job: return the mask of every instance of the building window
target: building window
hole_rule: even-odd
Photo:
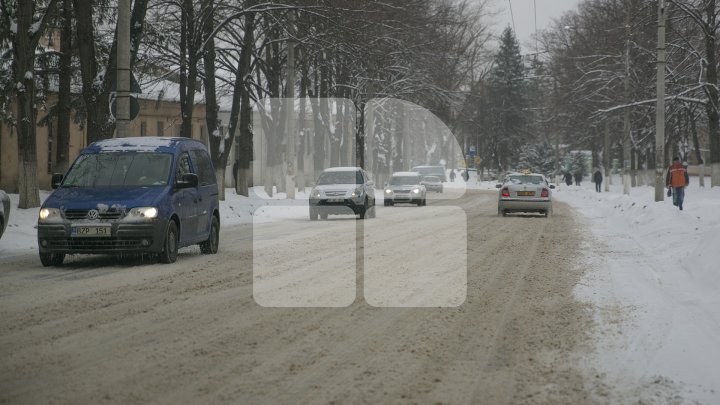
[[[162,121],[158,121],[157,124],[157,136],[161,137],[164,136],[164,128],[163,123]]]
[[[145,136],[147,136],[147,124],[145,121],[141,121],[140,126],[140,135],[144,137]]]
[[[208,135],[206,129],[204,125],[201,125],[200,128],[200,134],[201,140],[207,147],[208,143]]]

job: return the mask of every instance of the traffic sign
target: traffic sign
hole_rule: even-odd
[[[135,96],[129,96],[130,102],[130,115],[129,119],[134,120],[139,113],[140,108],[138,100]],[[110,103],[110,108],[113,118],[117,119],[117,108],[116,104],[117,98],[112,96]]]

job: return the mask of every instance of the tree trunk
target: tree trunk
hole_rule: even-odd
[[[36,22],[36,15],[35,2],[27,0],[17,2],[17,34],[13,35],[13,55],[15,83],[20,84],[15,87],[16,103],[17,143],[19,155],[18,160],[18,173],[19,203],[18,208],[25,209],[39,207],[40,201],[37,180],[37,150],[36,129],[35,88],[34,68],[35,64],[35,51],[40,37],[44,31],[49,15],[56,4],[55,0],[50,1],[44,15]],[[37,28],[30,27],[34,24],[38,24]],[[3,3],[2,10],[6,11]]]
[[[69,150],[71,103],[72,49],[72,28],[73,20],[71,0],[63,0],[63,23],[61,36],[60,53],[60,65],[59,82],[58,101],[56,109],[58,121],[56,149],[56,164],[54,172],[61,173],[65,173],[69,166]]]
[[[191,0],[183,0],[181,8],[181,16],[180,69],[180,84],[181,124],[180,137],[192,138],[192,121],[195,103],[194,101],[196,90],[198,51],[195,29],[194,2]]]
[[[243,45],[240,55],[234,85],[234,95],[239,93],[240,97],[234,97],[231,112],[229,131],[232,138],[239,126],[239,133],[237,147],[237,156],[236,191],[238,195],[249,196],[249,182],[253,153],[252,112],[249,89],[245,79],[250,75],[251,63],[251,58],[254,48],[255,13],[247,13],[245,17],[245,35],[243,39]],[[254,5],[254,1],[248,2],[248,7]]]
[[[209,140],[210,151],[214,167],[219,174],[218,178],[219,200],[225,201],[225,185],[224,180],[229,151],[232,144],[232,136],[228,133],[226,137],[220,131],[218,121],[218,113],[219,109],[216,95],[215,62],[216,58],[214,38],[211,38],[214,28],[214,0],[203,0],[201,19],[205,22],[202,30],[203,34],[202,38],[205,42],[203,56],[204,75],[203,80],[205,91],[206,113],[206,123]]]
[[[705,10],[707,18],[707,28],[709,32],[705,34],[705,46],[707,63],[705,64],[706,80],[708,84],[705,88],[709,101],[706,105],[706,111],[708,119],[708,135],[710,147],[710,154],[709,158],[712,168],[711,187],[720,187],[720,116],[717,109],[720,101],[718,89],[717,45],[716,36],[716,0],[708,0],[705,6]]]

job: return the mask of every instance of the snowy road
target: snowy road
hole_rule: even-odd
[[[176,264],[117,263],[108,257],[73,258],[61,269],[42,268],[34,252],[2,264],[0,280],[0,403],[95,403],[105,401],[120,403],[209,403],[572,403],[593,402],[596,381],[582,373],[579,359],[589,350],[592,313],[572,295],[585,270],[571,253],[584,237],[566,204],[556,203],[554,217],[496,217],[496,192],[471,191],[445,208],[431,201],[429,207],[378,207],[378,218],[368,220],[357,234],[358,221],[340,218],[315,224],[303,219],[254,225],[255,274],[250,226],[240,225],[223,229],[220,254],[208,257],[193,249],[182,252]],[[450,280],[440,299],[426,291],[439,279]],[[329,308],[273,308],[259,305],[323,305]],[[463,264],[467,252],[467,272],[456,272]],[[364,264],[363,271],[355,272],[354,261]]]

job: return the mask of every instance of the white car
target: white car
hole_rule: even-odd
[[[552,191],[555,187],[548,182],[544,175],[535,173],[525,172],[520,173],[509,173],[505,178],[502,184],[497,184],[496,187],[500,190],[498,198],[498,215],[507,216],[508,213],[522,212],[525,213],[538,213],[542,214],[546,217],[552,214]]]
[[[415,204],[418,206],[426,205],[426,187],[421,184],[422,176],[419,172],[397,172],[392,175],[389,183],[384,190],[384,206],[392,206],[401,203]]]
[[[352,214],[357,215],[360,219],[371,218],[375,217],[375,204],[374,183],[366,171],[358,167],[337,167],[324,170],[319,176],[311,192],[309,200],[309,214],[310,220],[327,219],[329,215],[341,215]]]

